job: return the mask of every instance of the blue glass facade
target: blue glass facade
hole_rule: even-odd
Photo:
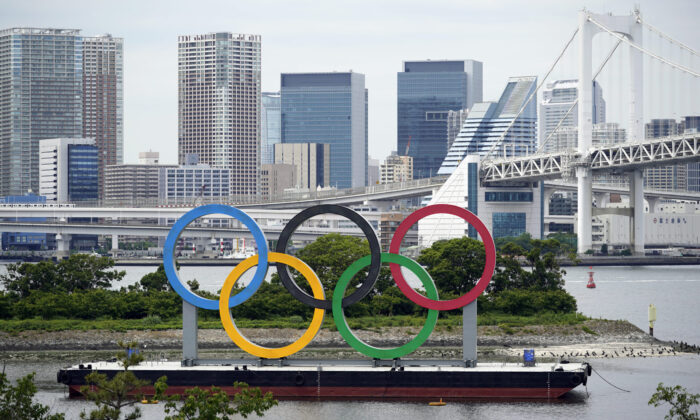
[[[330,144],[330,185],[339,188],[348,188],[366,185],[367,163],[367,94],[364,84],[364,75],[356,73],[308,73],[306,74],[281,74],[281,143],[321,143]]]
[[[1,236],[2,240],[2,250],[35,250],[46,249],[48,245],[49,234],[41,233],[11,232],[3,232]],[[0,204],[42,204],[46,203],[46,197],[31,194],[20,196],[12,196],[0,197]],[[21,218],[15,218],[7,219],[8,221],[25,222],[45,222],[46,218]]]
[[[398,73],[397,100],[397,150],[399,154],[404,155],[409,142],[408,155],[413,157],[413,178],[425,178],[436,174],[447,152],[447,111],[464,109],[471,106],[468,96],[469,77],[464,61],[437,61],[435,62],[404,62],[404,71]],[[481,63],[478,63],[478,96],[477,101],[481,101]]]
[[[68,156],[68,201],[72,202],[77,201],[98,200],[98,146],[82,144],[70,144],[67,146]]]
[[[479,184],[478,163],[474,162],[468,164],[467,171],[468,193],[467,199],[468,205],[468,210],[478,216],[478,188]],[[477,239],[478,235],[475,227],[469,224],[468,231],[468,235],[470,238]]]
[[[261,164],[274,164],[274,144],[281,143],[281,98],[279,93],[275,93],[263,92],[261,99]]]
[[[526,232],[526,214],[521,212],[494,212],[492,215],[492,233],[494,238],[503,237],[513,237],[518,236]]]

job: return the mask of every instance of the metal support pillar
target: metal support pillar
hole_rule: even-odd
[[[197,308],[189,303],[183,300],[183,304],[182,319],[183,323],[182,328],[182,357],[183,361],[194,360],[198,358],[198,322]]]
[[[476,366],[477,360],[477,300],[475,300],[463,307],[463,360],[473,367]]]
[[[588,20],[588,12],[582,10],[579,14],[579,30],[578,34],[579,50],[578,109],[578,140],[577,149],[583,156],[587,156],[592,145],[593,107],[592,51],[592,39],[596,30]],[[592,232],[591,228],[592,214],[592,176],[589,168],[581,166],[576,168],[578,197],[577,201],[578,207],[577,232],[578,242],[578,253],[582,254],[592,248]]]
[[[592,230],[591,226],[592,220],[592,177],[588,168],[578,167],[576,171],[578,189],[577,206],[577,231],[578,253],[583,254],[592,247]]]
[[[118,251],[119,249],[119,237],[117,234],[113,234],[112,237],[111,251]]]
[[[635,254],[644,255],[645,249],[645,236],[644,228],[645,220],[644,201],[643,178],[643,174],[642,170],[636,170],[629,173],[630,195],[630,204],[633,214],[631,222],[631,227],[630,242],[632,246],[632,250]]]

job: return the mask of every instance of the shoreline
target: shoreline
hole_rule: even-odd
[[[585,256],[578,256],[579,262],[575,264],[567,258],[562,257],[556,260],[561,267],[584,266],[675,266],[700,265],[700,256],[687,256],[683,257],[673,256]],[[242,259],[179,259],[177,263],[181,266],[230,266],[240,263]],[[162,258],[146,259],[121,259],[117,258],[114,265],[126,267],[131,266],[159,266],[162,262]],[[9,257],[6,259],[0,254],[0,264],[6,264],[22,262],[35,262],[44,260],[40,258],[23,260]]]
[[[626,321],[588,320],[576,325],[478,326],[478,349],[480,359],[506,361],[522,358],[522,349],[533,348],[537,358],[587,358],[672,356],[683,352],[700,353],[700,346],[682,346],[678,343],[658,340]],[[179,357],[182,346],[182,329],[177,329],[163,330],[130,330],[122,332],[102,330],[28,331],[17,333],[0,332],[0,358],[21,359],[44,353],[55,353],[70,357],[84,352],[113,354],[118,348],[118,342],[137,341],[143,350],[170,353],[172,357]],[[410,358],[461,358],[462,332],[460,327],[451,329],[437,328],[430,337]],[[364,357],[348,346],[337,331],[322,329],[308,347],[294,356],[301,358],[317,357],[322,353],[324,357],[342,359]],[[393,347],[401,345],[417,334],[419,327],[387,327],[354,331],[359,338],[371,345],[379,347]],[[249,357],[230,340],[223,329],[199,329],[199,350],[203,353],[220,353],[229,358]],[[244,328],[242,332],[252,341],[263,346],[274,347],[285,345],[301,336],[303,329],[282,328],[278,329]]]

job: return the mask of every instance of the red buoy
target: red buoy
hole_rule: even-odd
[[[590,268],[588,269],[592,271],[587,272],[589,273],[589,279],[586,287],[589,288],[596,288],[596,284],[595,284],[593,276],[594,272],[592,270],[592,267],[588,267]]]

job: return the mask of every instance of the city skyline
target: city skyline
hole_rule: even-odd
[[[484,62],[484,100],[496,100],[506,77],[531,74],[541,76],[576,24],[576,13],[584,3],[540,2],[534,5],[511,2],[498,4],[443,2],[437,7],[416,2],[401,5],[361,3],[339,15],[335,4],[314,5],[310,3],[293,6],[277,2],[245,6],[219,5],[216,14],[205,13],[212,8],[184,9],[184,3],[159,3],[139,4],[140,16],[134,19],[127,4],[105,5],[101,14],[86,13],[83,2],[57,5],[30,1],[19,3],[8,3],[0,20],[0,27],[27,26],[80,28],[85,36],[108,32],[125,40],[124,77],[124,162],[135,162],[140,151],[151,149],[162,151],[162,162],[175,163],[177,158],[173,145],[177,142],[177,35],[223,31],[261,34],[263,38],[262,67],[262,91],[279,91],[279,74],[285,72],[356,71],[367,75],[367,87],[371,92],[369,110],[369,156],[382,159],[394,149],[396,136],[396,74],[405,60],[471,58]],[[688,1],[657,3],[641,2],[641,13],[653,17],[653,25],[667,28],[671,35],[696,48],[692,16],[685,13],[693,4]],[[600,12],[628,13],[634,7],[634,3],[593,1],[586,4],[588,9]],[[494,21],[505,22],[510,29],[493,31],[492,25]],[[549,79],[572,77],[568,74],[552,75]],[[680,114],[654,117],[682,117]],[[609,121],[616,121],[615,115],[609,115]]]

